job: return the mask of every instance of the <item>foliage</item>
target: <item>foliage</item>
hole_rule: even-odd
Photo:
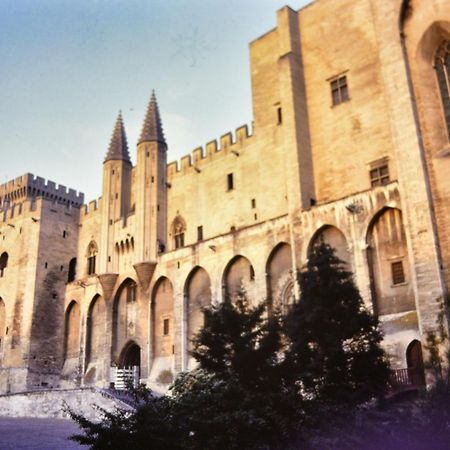
[[[345,271],[331,248],[323,244],[316,249],[299,278],[303,294],[284,321],[276,311],[269,314],[266,303],[250,306],[243,291],[234,302],[228,300],[204,310],[205,324],[194,338],[192,356],[198,361],[198,368],[188,373],[179,374],[167,395],[159,397],[144,389],[135,391],[135,411],[103,411],[104,419],[101,423],[94,423],[81,416],[71,413],[85,433],[73,438],[95,450],[123,448],[181,450],[206,449],[210,450],[316,448],[356,448],[366,438],[364,425],[358,422],[357,413],[362,408],[361,403],[380,393],[386,385],[388,366],[380,346],[381,336],[377,321],[365,308],[349,272]],[[347,447],[341,441],[343,430],[348,434]],[[322,436],[327,429],[327,437]]]
[[[344,263],[336,257],[333,248],[322,242],[314,248],[308,262],[299,276],[301,292],[300,301],[293,306],[287,318],[287,331],[290,341],[289,359],[300,385],[302,393],[306,398],[327,404],[358,404],[380,394],[384,391],[389,375],[389,368],[385,354],[380,345],[382,338],[378,320],[367,310],[349,272],[344,267]]]
[[[226,449],[279,448],[299,422],[300,402],[292,387],[286,384],[284,374],[285,367],[282,355],[282,339],[280,319],[277,313],[268,317],[266,304],[250,307],[243,291],[235,302],[227,301],[205,310],[205,325],[194,338],[194,349],[192,354],[199,364],[198,369],[177,379],[172,390],[178,413],[187,419],[192,435],[192,448]],[[188,415],[194,409],[195,414]]]
[[[97,407],[102,416],[101,422],[91,420],[66,408],[70,416],[80,427],[85,434],[72,435],[71,439],[85,445],[89,445],[92,450],[112,450],[130,448],[137,450],[146,450],[150,448],[156,450],[164,450],[171,449],[176,450],[184,448],[180,443],[180,435],[174,422],[171,417],[173,403],[170,397],[164,396],[158,397],[141,385],[139,388],[128,390],[134,398],[133,408],[128,409],[116,408],[113,412]]]

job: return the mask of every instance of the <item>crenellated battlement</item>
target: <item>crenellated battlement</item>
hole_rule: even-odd
[[[28,173],[0,185],[0,209],[8,208],[12,205],[28,198],[33,198],[42,197],[57,202],[68,204],[75,207],[79,207],[83,204],[84,198],[84,194],[73,189],[67,187],[61,184],[58,185],[54,182],[32,174]]]
[[[95,213],[101,208],[102,198],[103,197],[99,197],[98,199],[90,201],[88,204],[83,205],[82,214],[84,217],[89,216]]]
[[[249,129],[247,125],[244,125],[237,128],[234,133],[230,132],[226,133],[219,138],[219,146],[217,140],[209,141],[204,148],[200,147],[195,148],[191,153],[181,157],[180,161],[173,161],[167,164],[167,174],[170,178],[178,173],[184,173],[189,170],[193,170],[200,172],[198,164],[207,160],[212,160],[218,157],[224,156],[230,153],[234,153],[237,157],[239,155],[238,151],[246,144],[248,139],[252,138],[253,134],[249,133]]]
[[[15,221],[15,219],[22,218],[22,219],[35,214],[43,209],[47,209],[49,211],[62,214],[62,213],[71,214],[73,210],[79,211],[79,207],[68,202],[61,202],[58,200],[53,200],[43,197],[38,198],[26,198],[23,202],[12,204],[0,210],[0,223]]]

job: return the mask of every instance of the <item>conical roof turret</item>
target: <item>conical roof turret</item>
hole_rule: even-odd
[[[161,120],[157,103],[157,102],[154,90],[152,93],[151,98],[148,107],[141,134],[138,144],[148,141],[157,141],[167,146],[165,139],[162,127]]]
[[[118,118],[117,118],[112,136],[106,157],[104,161],[117,160],[122,160],[131,163],[128,149],[128,145],[125,131],[121,112],[119,112]]]

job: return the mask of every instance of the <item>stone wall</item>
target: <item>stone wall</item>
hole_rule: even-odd
[[[73,412],[84,415],[87,418],[93,420],[101,420],[101,414],[96,407],[97,406],[111,412],[117,407],[127,410],[131,409],[129,405],[105,392],[94,389],[86,388],[84,389],[68,389],[28,392],[6,395],[0,395],[0,416],[14,417],[59,418],[68,418],[68,414],[64,409],[66,404]]]

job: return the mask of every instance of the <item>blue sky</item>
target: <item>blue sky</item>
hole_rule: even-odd
[[[102,164],[118,112],[122,110],[132,158],[135,161],[135,144],[140,132],[151,90],[156,90],[169,150],[168,161],[174,160],[211,140],[252,120],[248,43],[276,26],[276,10],[287,3],[296,10],[306,4],[308,0],[125,0],[0,0],[0,178],[1,183],[28,171],[84,192],[88,201],[101,195]]]

